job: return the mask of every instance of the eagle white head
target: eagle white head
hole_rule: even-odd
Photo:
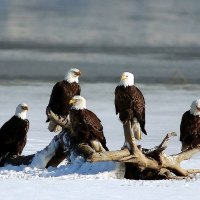
[[[119,85],[121,85],[125,87],[132,86],[134,85],[134,75],[132,73],[128,72],[123,72],[121,76],[121,79]]]
[[[190,113],[196,116],[200,116],[200,99],[196,99],[198,100],[193,101],[191,105]]]
[[[28,105],[24,103],[20,104],[16,107],[15,117],[16,116],[22,119],[26,119],[26,115],[28,110]]]
[[[76,68],[71,68],[66,74],[64,79],[70,83],[76,82],[77,84],[79,80],[78,79],[81,74],[80,70]]]
[[[86,109],[86,99],[81,96],[77,95],[75,96],[70,100],[69,104],[72,105],[72,109],[79,110]]]

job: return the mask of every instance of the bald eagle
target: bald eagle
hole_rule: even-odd
[[[180,126],[180,140],[182,143],[182,151],[186,150],[187,149],[193,148],[200,144],[200,99],[199,99],[192,102],[190,110],[187,111],[183,114]]]
[[[133,74],[128,72],[124,72],[121,76],[121,80],[118,86],[116,87],[115,92],[115,102],[116,114],[119,114],[119,118],[123,124],[130,122],[135,138],[139,140],[141,139],[142,132],[147,135],[147,133],[145,129],[145,101],[143,95],[139,89],[134,85],[134,76]]]
[[[87,109],[86,108],[86,101],[83,97],[79,96],[75,96],[69,101],[72,106],[70,110],[69,117],[70,118],[72,131],[75,137],[75,139],[78,144],[82,143],[86,143],[87,144],[91,147],[97,152],[108,151],[108,149],[106,145],[106,140],[104,136],[103,129],[103,127],[99,118],[91,111]]]
[[[27,140],[27,133],[29,129],[29,122],[26,118],[26,113],[27,115],[28,108],[27,104],[26,104],[22,103],[24,104],[19,104],[16,109],[15,115],[1,127],[0,132],[0,157],[5,156],[10,156],[8,157],[16,156],[20,155],[22,152],[26,144]]]
[[[56,83],[53,88],[50,98],[49,103],[46,110],[47,117],[47,121],[46,122],[50,121],[48,129],[52,132],[56,132],[60,131],[61,127],[49,119],[48,114],[49,109],[59,116],[63,117],[61,118],[65,118],[68,116],[70,108],[69,102],[72,97],[76,95],[80,95],[81,89],[79,84],[78,83],[78,79],[81,74],[80,70],[75,68],[71,68],[66,75],[64,80]]]

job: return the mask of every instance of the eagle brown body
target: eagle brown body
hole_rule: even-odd
[[[81,89],[78,83],[75,82],[71,83],[70,83],[65,80],[58,82],[54,85],[47,108],[49,108],[56,114],[65,118],[69,113],[70,107],[69,102],[72,97],[76,95],[80,95]],[[49,118],[48,117],[47,122],[49,121]]]
[[[128,121],[133,122],[133,119],[136,117],[141,127],[142,132],[145,134],[147,134],[145,128],[145,101],[143,96],[140,90],[135,86],[129,86],[125,87],[121,85],[120,85],[116,87],[115,92],[115,102],[116,114],[120,113],[119,114],[119,118],[122,122],[124,124],[128,122]]]
[[[72,109],[70,111],[70,117],[71,125],[75,139],[78,144],[81,143],[86,143],[92,146],[91,143],[93,141],[99,141],[103,147],[104,149],[108,151],[108,149],[106,145],[106,140],[104,136],[103,129],[103,127],[99,118],[91,111],[87,109],[82,109],[78,110]]]
[[[183,114],[180,126],[180,140],[182,143],[182,150],[186,150],[188,148],[193,148],[200,144],[200,116],[191,114],[189,110]]]
[[[10,155],[8,156],[20,155],[22,152],[26,144],[27,140],[27,134],[29,127],[29,121],[26,119],[24,120],[16,116],[14,116],[2,126],[0,130],[0,157]]]

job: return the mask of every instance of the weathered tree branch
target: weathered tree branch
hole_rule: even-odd
[[[189,149],[178,154],[172,156],[177,160],[175,161],[179,163],[182,162],[183,160],[187,160],[191,158],[192,156],[200,151],[200,146],[195,147],[197,148]]]
[[[167,147],[169,139],[171,138],[169,137],[176,136],[178,135],[174,132],[171,132],[167,134],[161,143],[158,147],[158,148],[162,148]]]
[[[190,174],[193,174],[200,173],[200,169],[189,169],[186,171]]]
[[[70,127],[70,121],[68,117],[64,118],[55,114],[50,108],[47,108],[46,112],[48,116],[50,119],[51,120],[62,127],[63,128],[65,129]]]
[[[176,135],[173,131],[172,133],[168,133],[159,146],[157,146],[152,149],[143,149],[140,151],[136,144],[136,143],[133,137],[132,144],[132,152],[128,152],[130,151],[128,149],[124,149],[120,151],[107,152],[97,153],[92,154],[88,159],[88,161],[94,162],[101,161],[105,161],[112,160],[131,164],[133,166],[138,167],[136,168],[141,170],[139,171],[147,170],[151,171],[152,170],[157,171],[158,176],[162,174],[164,170],[165,172],[165,176],[169,178],[174,177],[174,175],[179,176],[188,177],[189,174],[194,173],[199,171],[197,170],[189,170],[191,171],[186,170],[181,167],[180,166],[180,162],[182,161],[190,158],[196,153],[200,150],[200,148],[193,149],[185,151],[175,155],[170,156],[166,154],[162,151],[167,148],[167,143],[171,136],[176,136]],[[128,129],[128,125],[126,128]]]

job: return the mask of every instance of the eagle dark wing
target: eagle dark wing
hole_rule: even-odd
[[[73,96],[78,95],[80,95],[81,89],[78,83],[69,83],[66,81],[60,81],[55,84],[52,90],[48,106],[53,112],[60,116],[65,117],[69,114],[70,107],[69,102]]]
[[[48,107],[50,107],[52,111],[56,113],[57,112],[59,111],[60,107],[59,103],[60,101],[61,94],[63,93],[63,87],[61,82],[57,82],[54,86],[52,90],[52,91],[49,102]]]
[[[184,141],[187,135],[188,135],[190,130],[189,131],[190,127],[189,129],[189,122],[188,124],[189,120],[190,113],[188,111],[184,113],[181,120],[180,129],[180,141]]]
[[[120,88],[118,85],[115,90],[115,105],[116,115],[120,112],[121,108],[120,110],[120,105],[123,105],[123,99],[122,92],[120,92]]]
[[[83,110],[71,110],[70,113],[70,118],[74,132],[75,132],[78,142],[86,142],[93,140],[98,140],[107,151],[108,149],[106,146],[106,140],[104,136],[103,129],[103,127],[100,120],[92,111],[85,109]]]
[[[180,126],[180,141],[185,144],[190,146],[193,147],[198,146],[196,145],[200,144],[200,120],[199,116],[195,116],[191,114],[190,115],[190,111],[187,111],[183,114]]]
[[[4,155],[8,153],[12,156],[13,155],[19,155],[22,153],[23,149],[26,144],[27,138],[27,134],[29,127],[29,121],[27,120],[23,120],[15,116],[14,116],[2,126],[0,130],[0,156]]]
[[[27,133],[29,129],[29,126],[30,124],[28,119],[24,120],[20,123],[22,123],[21,126],[21,137],[18,143],[18,153],[20,156],[26,144],[27,140]]]
[[[94,138],[96,138],[101,142],[105,141],[105,138],[103,134],[103,127],[100,120],[93,112],[86,109],[84,111],[84,116],[83,120],[84,122],[87,126],[89,130],[92,134]]]
[[[139,122],[141,126],[142,132],[146,134],[145,125],[145,100],[142,93],[141,92],[136,86],[133,86],[129,89],[131,89],[130,96],[130,98],[132,98],[131,102],[133,111],[135,113],[136,117]]]
[[[116,114],[120,113],[119,114],[119,117],[122,122],[124,123],[128,121],[128,120],[132,120],[135,116],[137,119],[140,124],[142,130],[146,135],[145,124],[145,101],[143,95],[139,89],[135,86],[130,86],[126,87],[122,86],[117,86],[115,90],[115,102]]]

